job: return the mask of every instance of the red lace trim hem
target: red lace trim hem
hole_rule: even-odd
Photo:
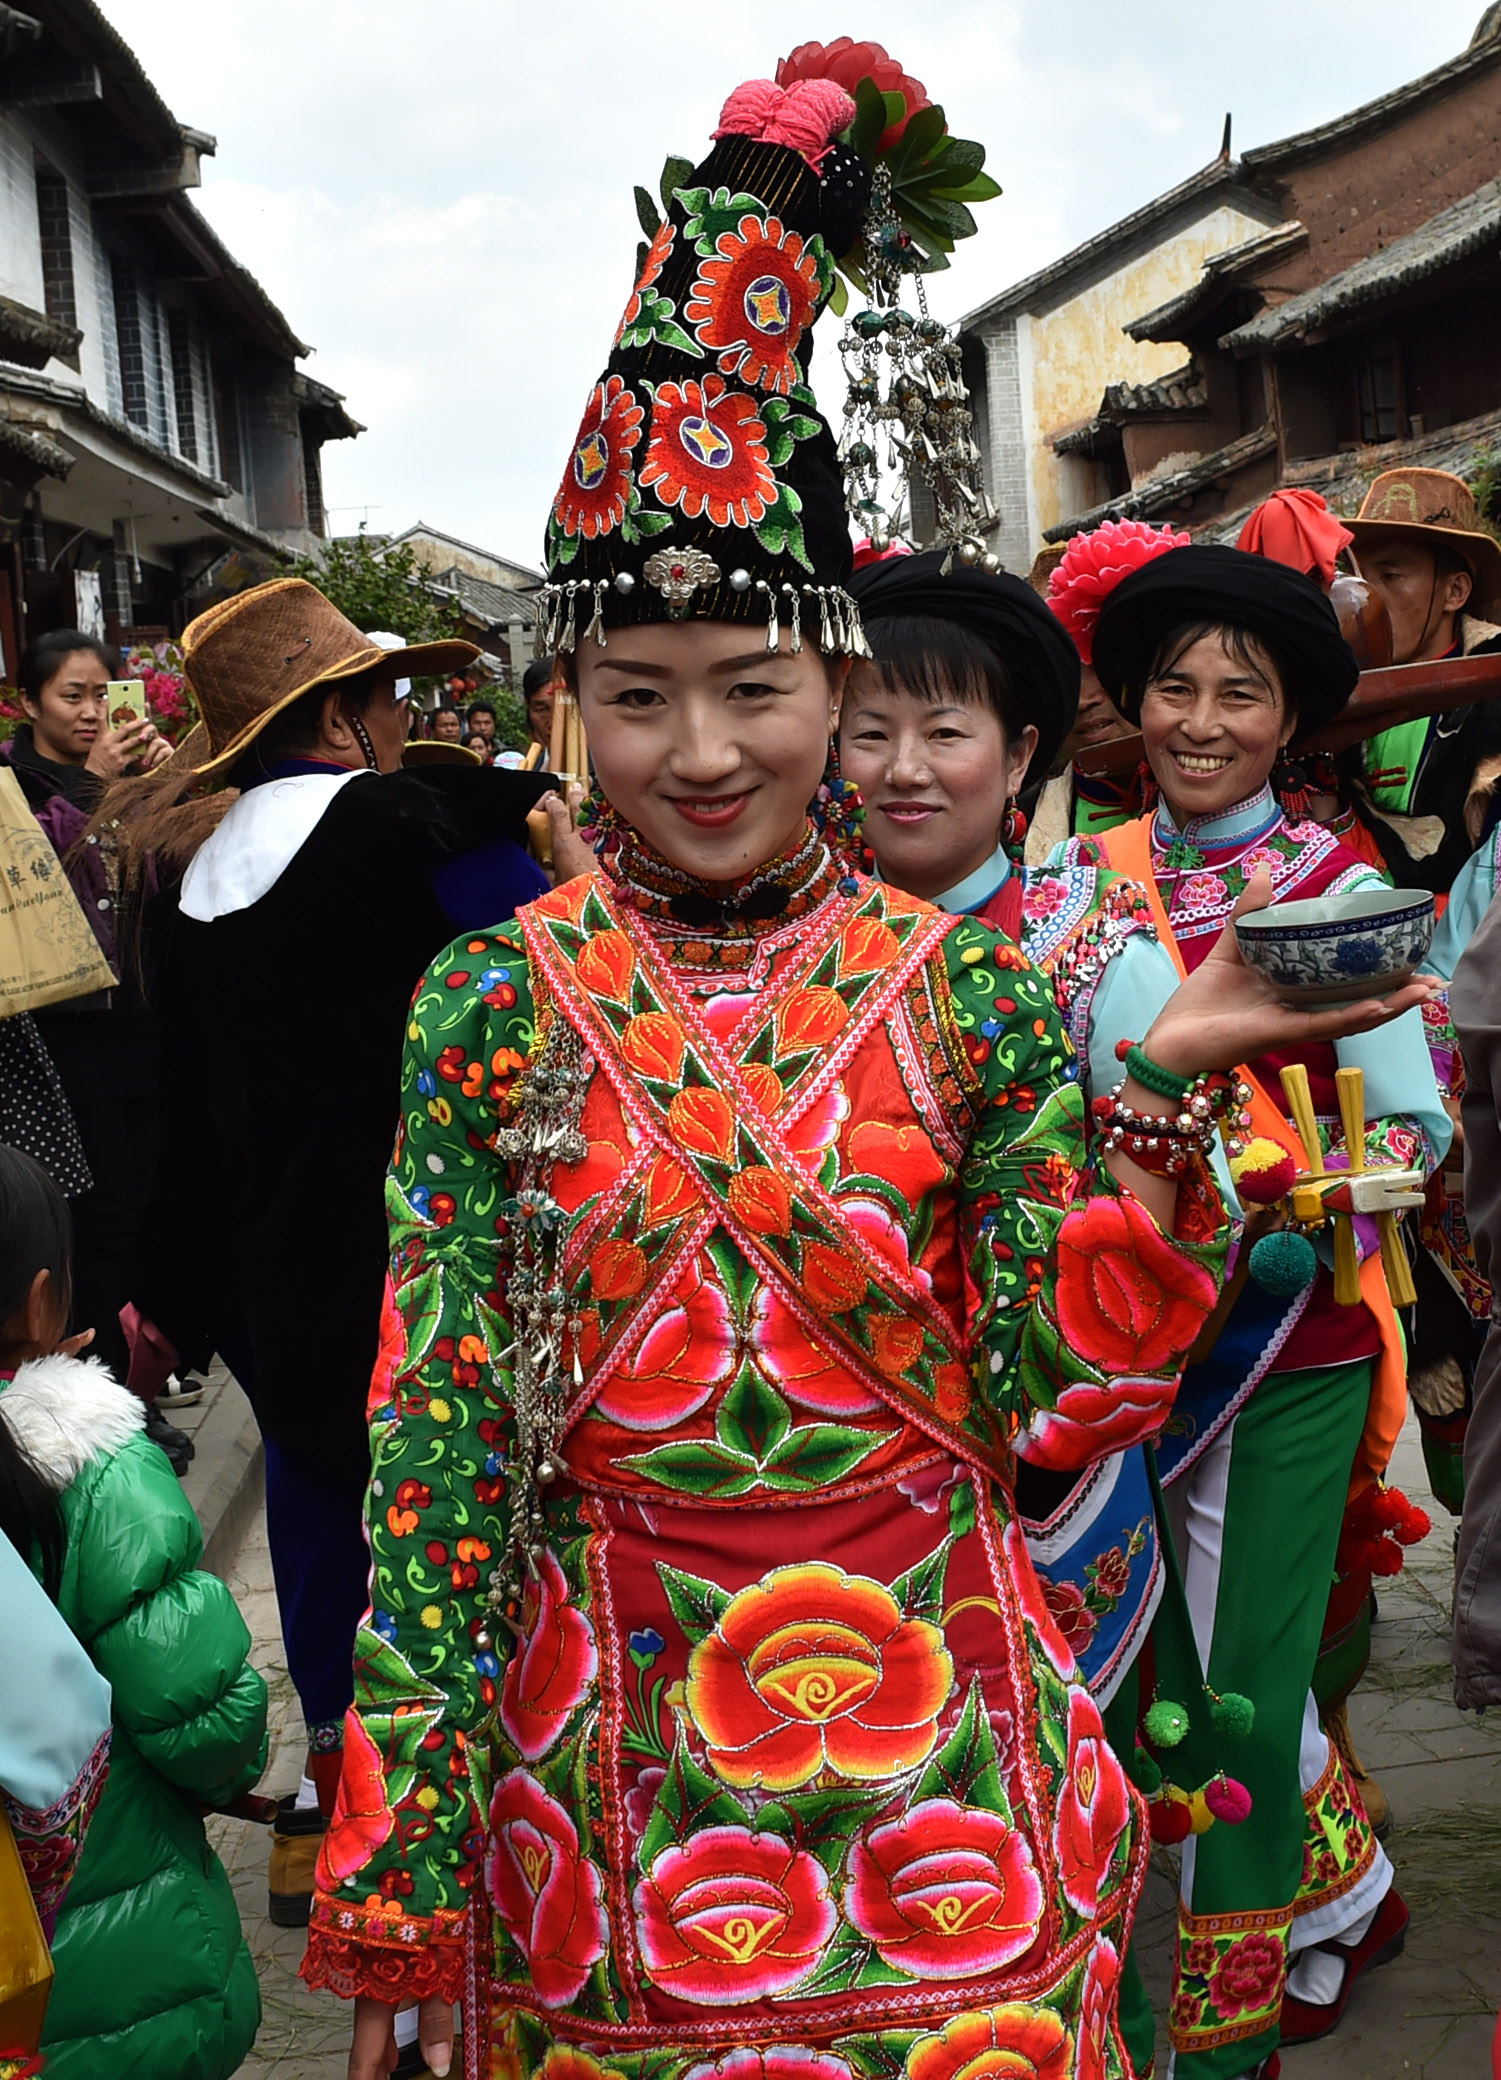
[[[387,2002],[438,1997],[457,2002],[463,1986],[465,1913],[439,1909],[429,1916],[402,1913],[399,1903],[377,1900],[357,1905],[316,1892],[310,1922],[308,1948],[299,1974],[311,1990],[329,1990],[346,1999],[364,1995]]]

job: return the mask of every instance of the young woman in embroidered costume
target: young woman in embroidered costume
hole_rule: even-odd
[[[1157,1455],[1182,1544],[1189,1601],[1210,1686],[1251,1696],[1257,1723],[1237,1762],[1257,1806],[1255,1827],[1215,1830],[1187,1845],[1172,2027],[1179,2074],[1230,2076],[1261,2070],[1281,2042],[1306,2041],[1336,2025],[1358,1975],[1399,1948],[1407,1912],[1310,1694],[1345,1496],[1375,1488],[1405,1410],[1400,1339],[1374,1256],[1363,1265],[1361,1305],[1335,1306],[1328,1270],[1290,1297],[1242,1279],[1209,1357],[1188,1371]],[[1326,597],[1305,577],[1277,563],[1224,548],[1175,548],[1126,579],[1103,604],[1093,650],[1104,685],[1140,723],[1162,798],[1156,812],[1101,841],[1111,865],[1149,881],[1160,937],[1190,976],[1216,955],[1225,920],[1253,877],[1267,874],[1284,901],[1380,882],[1321,826],[1288,821],[1270,788],[1280,750],[1339,708],[1357,673]],[[1381,1031],[1292,1049],[1247,1049],[1254,1129],[1293,1146],[1277,1071],[1291,1058],[1307,1064],[1326,1146],[1342,1142],[1332,1080],[1337,1063],[1365,1071],[1371,1152],[1433,1168],[1451,1134],[1415,1010]],[[1317,1688],[1336,1704],[1360,1672],[1369,1568],[1340,1548],[1341,1635],[1330,1637]],[[1146,1003],[1118,1006],[1126,1035],[1152,1014]],[[1272,1541],[1282,1563],[1270,1574],[1262,1563]]]
[[[1159,1169],[1087,1157],[1083,1101],[1044,981],[1004,936],[853,875],[807,820],[860,634],[834,447],[804,380],[811,322],[849,245],[849,165],[828,147],[854,108],[825,82],[738,90],[709,159],[675,194],[570,457],[549,533],[549,624],[572,672],[607,808],[605,865],[438,957],[413,1003],[391,1188],[392,1284],[372,1407],[372,1611],[360,1639],[340,1806],[323,1848],[305,1976],[356,1998],[352,2080],[388,2070],[394,2003],[417,1996],[424,2052],[447,2071],[451,2000],[463,1996],[470,2075],[945,2080],[988,2059],[1019,2075],[1126,2076],[1115,1984],[1144,1861],[1131,1792],[1028,1563],[1009,1498],[1015,1451],[1063,1467],[1158,1427],[1216,1292],[1225,1234],[1198,1127],[1161,1144]],[[1304,1029],[1223,953],[1144,1035],[1154,1060],[1185,1078],[1226,1065],[1247,1030],[1271,1046]]]
[[[1070,730],[1082,663],[1076,636],[1030,587],[1005,574],[944,567],[943,553],[891,555],[859,570],[853,586],[874,658],[854,666],[841,715],[840,767],[863,801],[863,834],[881,878],[956,915],[968,915],[1007,933],[1048,977],[1090,1093],[1112,1090],[1122,1073],[1112,1050],[1097,1057],[1092,1042],[1097,1007],[1102,1028],[1115,1036],[1126,1022],[1109,1007],[1122,988],[1133,1002],[1166,1003],[1181,979],[1156,936],[1144,890],[1105,866],[1098,847],[1087,840],[1067,844],[1043,866],[1025,867],[1011,858],[1022,835],[1014,806],[1030,771],[1049,770]],[[1120,1754],[1132,1755],[1140,1712],[1134,1664],[1166,1591],[1182,1679],[1163,1684],[1187,1700],[1200,1737],[1172,1757],[1175,1779],[1193,1771],[1193,1789],[1222,1765],[1200,1701],[1202,1678],[1171,1553],[1164,1550],[1148,1446],[1110,1452],[1101,1430],[1101,1455],[1083,1470],[1052,1471],[1025,1460],[1016,1467],[1016,1508],[1039,1584]],[[1156,2024],[1131,1950],[1124,1959],[1120,1990],[1121,2033],[1139,2072],[1151,2065]],[[1134,525],[1117,556],[1116,578],[1184,538]]]

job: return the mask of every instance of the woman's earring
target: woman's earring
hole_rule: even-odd
[[[1014,859],[1020,858],[1028,829],[1028,818],[1019,806],[1017,797],[1012,795],[1007,802],[1001,825],[1001,843],[1008,856]]]
[[[1279,754],[1271,775],[1271,787],[1289,821],[1301,821],[1308,816],[1312,792],[1308,773],[1303,763],[1290,757],[1284,748]]]

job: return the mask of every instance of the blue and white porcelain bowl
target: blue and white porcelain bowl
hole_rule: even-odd
[[[1235,929],[1242,957],[1268,981],[1282,1000],[1300,1007],[1328,1005],[1387,995],[1409,980],[1427,954],[1435,926],[1434,898],[1428,891],[1369,888],[1273,905],[1236,920]]]

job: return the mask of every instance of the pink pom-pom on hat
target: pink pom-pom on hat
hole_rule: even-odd
[[[1169,550],[1191,545],[1191,535],[1133,520],[1107,521],[1093,531],[1074,536],[1049,579],[1048,605],[1070,633],[1085,665],[1092,661],[1093,634],[1105,599],[1127,576]]]
[[[798,80],[785,89],[768,80],[749,80],[733,90],[722,108],[719,126],[712,134],[716,140],[729,136],[746,137],[795,149],[816,172],[836,138],[853,121],[857,106],[841,86],[829,79]]]

